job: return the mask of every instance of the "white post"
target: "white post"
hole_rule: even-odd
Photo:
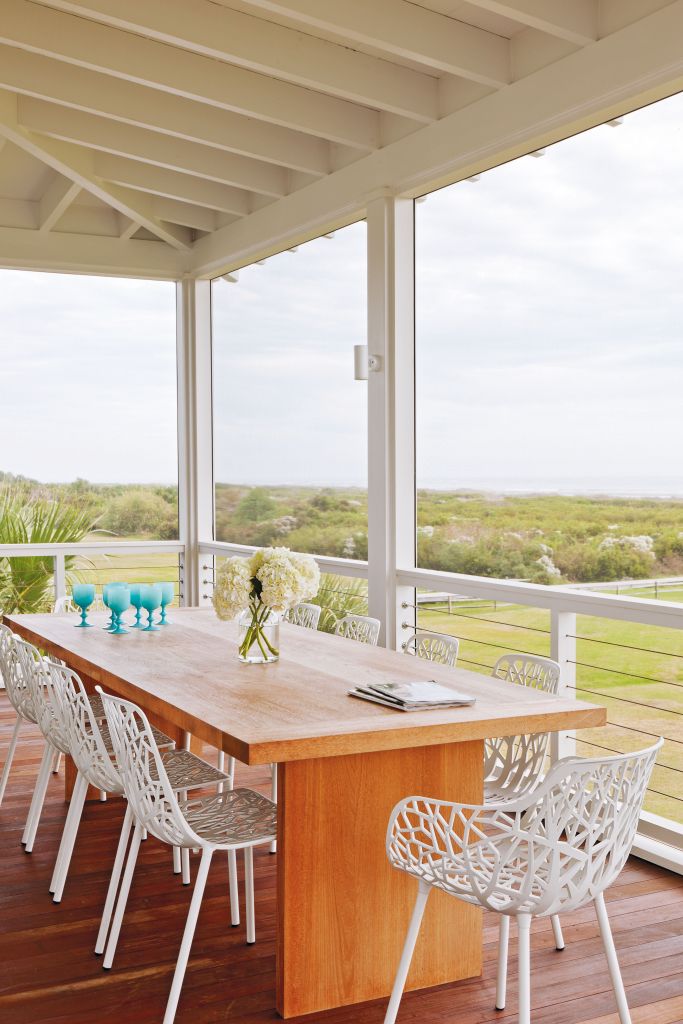
[[[576,692],[573,688],[576,684],[576,613],[561,611],[551,611],[551,657],[559,663],[561,671],[559,694],[565,697],[572,698],[576,696]],[[553,762],[576,753],[575,731],[554,733],[551,737],[551,757]]]
[[[402,628],[403,621],[414,625],[415,619],[414,603],[414,589],[396,586],[396,569],[415,566],[415,419],[414,396],[414,205],[412,200],[383,196],[369,201],[367,209],[368,253],[368,351],[371,362],[368,378],[368,592],[369,614],[380,619],[382,626],[380,640],[385,646],[398,649],[411,632]]]
[[[212,588],[211,574],[201,571],[204,557],[199,555],[199,542],[213,539],[214,507],[212,407],[211,304],[211,285],[209,281],[185,279],[177,283],[178,436],[179,470],[179,536],[186,549],[180,563],[181,588],[181,603],[192,606],[203,606],[211,596]]]
[[[66,579],[65,558],[65,554],[56,554],[53,559],[54,565],[54,591],[55,601],[66,595]]]

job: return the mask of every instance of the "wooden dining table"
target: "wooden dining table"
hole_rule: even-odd
[[[138,703],[161,728],[178,738],[188,733],[249,765],[279,764],[277,890],[276,1002],[280,1015],[289,1017],[388,996],[415,896],[415,882],[390,867],[385,854],[385,832],[393,805],[410,794],[469,803],[482,802],[484,741],[486,737],[602,726],[607,718],[603,707],[564,697],[555,697],[461,669],[422,662],[397,652],[290,625],[281,627],[281,660],[267,665],[244,665],[237,660],[236,624],[220,622],[211,609],[173,609],[172,624],[157,632],[111,635],[100,628],[74,629],[74,617],[53,615],[5,615],[10,629],[78,671],[89,690],[96,685]],[[481,912],[438,891],[428,906],[406,988],[419,989],[480,975],[482,966]],[[429,678],[475,695],[476,704],[454,709],[405,713],[355,699],[347,694],[356,685]],[[105,625],[102,614],[90,616],[97,626]]]

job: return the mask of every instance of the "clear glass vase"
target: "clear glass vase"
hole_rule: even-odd
[[[241,662],[252,664],[260,664],[274,662],[279,659],[279,638],[280,616],[264,605],[258,604],[255,609],[249,608],[242,612],[238,619],[238,655]]]

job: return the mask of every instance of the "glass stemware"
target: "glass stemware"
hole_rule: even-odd
[[[160,607],[162,594],[160,584],[143,584],[141,588],[140,598],[142,607],[147,611],[148,615],[147,625],[143,629],[143,631],[155,631],[159,629],[159,626],[154,624],[153,613],[156,609]]]
[[[74,584],[72,587],[72,598],[74,603],[80,608],[81,620],[75,627],[92,627],[92,624],[87,621],[87,610],[92,604],[95,598],[95,586],[92,584]]]
[[[118,585],[110,588],[108,594],[109,606],[114,615],[114,627],[110,631],[112,635],[124,634],[130,631],[123,626],[121,619],[122,614],[131,607],[130,591],[127,585]]]
[[[135,619],[130,628],[134,628],[139,629],[143,628],[141,620],[142,619],[141,608],[141,584],[131,584],[130,589],[130,593],[131,605],[136,609]]]
[[[160,626],[165,626],[170,624],[170,623],[166,616],[166,607],[172,603],[175,595],[175,590],[173,582],[163,582],[159,584],[161,591],[161,615],[159,623]]]
[[[104,584],[102,588],[102,597],[103,603],[110,612],[110,621],[102,628],[110,632],[114,630],[115,626],[115,614],[111,606],[109,598],[110,593],[115,589],[123,587],[128,587],[127,583],[119,581]]]

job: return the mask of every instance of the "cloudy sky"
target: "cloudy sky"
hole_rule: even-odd
[[[676,97],[627,117],[619,128],[605,126],[552,147],[539,159],[528,157],[429,196],[417,206],[417,342],[418,482],[421,486],[683,493],[678,451],[682,435],[683,325],[683,205],[679,196],[683,157],[683,97]],[[175,478],[175,354],[173,285],[0,271],[2,398],[0,406],[1,468],[46,480],[169,481]],[[216,473],[218,480],[260,483],[365,484],[366,385],[353,380],[353,345],[365,340],[365,225],[359,224],[243,271],[237,284],[214,284],[215,347]]]

